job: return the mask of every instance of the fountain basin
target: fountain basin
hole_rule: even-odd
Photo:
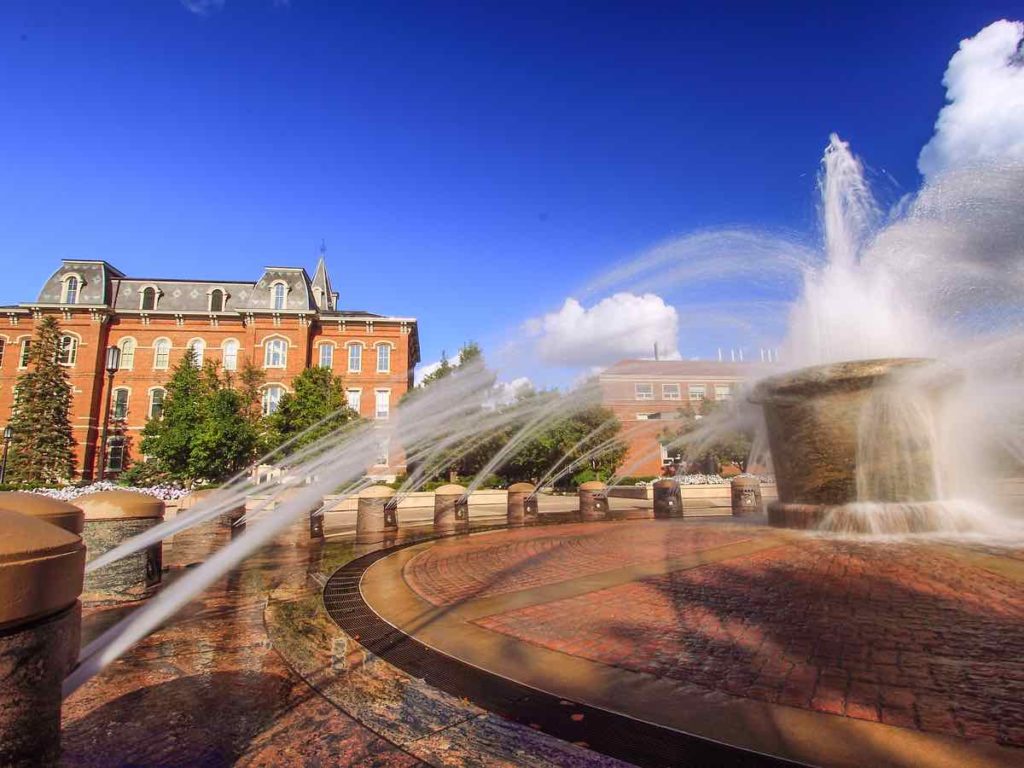
[[[749,400],[763,407],[780,501],[769,506],[769,523],[782,527],[798,528],[839,527],[854,532],[877,532],[868,512],[841,513],[845,506],[865,501],[885,511],[882,517],[896,521],[897,527],[913,530],[933,530],[942,515],[922,513],[937,497],[932,440],[925,423],[935,395],[934,389],[908,385],[906,375],[933,363],[930,359],[892,358],[844,362],[807,368],[763,380],[754,389]]]

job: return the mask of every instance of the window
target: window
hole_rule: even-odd
[[[699,385],[689,385],[688,389],[689,401],[704,401],[706,394],[706,386],[701,384]]]
[[[162,338],[155,341],[154,346],[154,370],[166,370],[169,366],[169,360],[171,344],[168,339]]]
[[[357,413],[360,413],[361,397],[361,389],[348,389],[346,393],[348,407]]]
[[[223,344],[223,366],[224,370],[231,371],[237,371],[239,343],[233,339],[228,339]]]
[[[635,386],[635,400],[654,400],[654,388],[652,383],[637,383]]]
[[[125,448],[124,437],[115,437],[110,440],[108,448],[107,467],[107,471],[120,471],[124,468]]]
[[[332,368],[333,364],[333,360],[334,344],[324,343],[319,346],[319,366],[325,368]]]
[[[201,339],[194,339],[189,342],[189,347],[193,352],[195,365],[201,368],[204,363],[205,351],[206,343]]]
[[[113,395],[113,404],[111,418],[115,420],[122,420],[126,419],[128,411],[129,390],[126,388],[119,388],[114,390]]]
[[[4,357],[4,353],[6,348],[6,340],[0,337],[0,366],[2,366]]]
[[[716,400],[730,400],[732,396],[731,385],[715,385],[715,396]]]
[[[389,439],[383,438],[377,442],[377,448],[376,465],[386,466],[389,462]]]
[[[375,390],[375,419],[388,419],[390,414],[390,390]]]
[[[143,289],[141,296],[140,305],[141,310],[146,311],[155,310],[157,301],[157,292],[155,288],[150,286]]]
[[[286,291],[287,289],[285,282],[276,282],[272,287],[272,308],[275,310],[281,310],[285,308]]]
[[[222,312],[224,308],[224,292],[219,289],[215,289],[210,293],[209,308],[210,312]]]
[[[270,385],[265,388],[262,397],[262,411],[264,415],[269,415],[273,413],[277,410],[279,403],[284,391],[282,386],[276,385]]]
[[[348,371],[351,373],[357,373],[361,372],[362,353],[363,349],[362,344],[358,343],[351,343],[348,348]]]
[[[64,303],[69,304],[76,304],[79,291],[79,279],[75,276],[68,276],[65,281],[64,292]]]
[[[265,359],[264,366],[267,368],[284,368],[286,365],[287,353],[287,344],[286,340],[279,338],[265,340]]]
[[[162,419],[165,394],[165,390],[161,388],[154,388],[150,393],[149,419]]]
[[[30,356],[31,339],[24,339],[21,343],[21,347],[18,368],[27,368]]]
[[[382,373],[390,372],[390,356],[391,348],[390,344],[381,344],[377,346],[377,372]]]
[[[74,366],[77,358],[78,339],[69,335],[63,335],[60,340],[57,358],[58,363],[65,366]]]
[[[134,356],[136,345],[134,339],[127,338],[120,341],[118,345],[121,350],[120,368],[123,370],[132,370],[134,363]]]
[[[665,400],[681,400],[680,391],[680,384],[662,384],[662,398]]]
[[[661,420],[661,412],[655,412],[653,413],[636,413],[636,420],[640,421],[649,420]]]

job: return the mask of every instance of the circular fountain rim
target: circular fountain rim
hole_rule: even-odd
[[[904,357],[900,358],[880,358],[861,360],[850,360],[807,367],[762,379],[754,387],[748,399],[750,403],[761,404],[783,399],[811,397],[830,392],[864,389],[900,370],[920,368],[937,363],[933,358]]]

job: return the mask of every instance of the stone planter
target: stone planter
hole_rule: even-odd
[[[538,505],[535,486],[529,483],[516,483],[509,487],[507,493],[507,525],[517,527],[538,522]]]
[[[465,487],[457,484],[448,484],[435,489],[434,504],[434,530],[439,533],[450,533],[468,528],[469,519],[468,514],[468,500]]]
[[[681,490],[677,481],[669,479],[662,479],[653,483],[653,514],[655,519],[682,518],[684,514]]]
[[[78,536],[82,535],[84,520],[84,514],[80,508],[69,503],[38,494],[21,492],[0,492],[0,508],[10,509],[18,512],[47,522]]]
[[[578,489],[580,519],[585,522],[603,520],[607,519],[608,510],[607,486],[601,481],[589,481],[580,485]]]
[[[736,517],[744,517],[759,516],[764,513],[760,479],[753,475],[742,474],[733,478],[731,482],[731,507],[732,515]]]
[[[0,689],[0,766],[56,765],[60,751],[61,686],[79,651],[81,609],[78,598],[82,590],[85,550],[78,536],[41,520],[0,508]]]
[[[396,536],[398,528],[396,510],[394,499],[395,491],[387,486],[377,485],[365,489],[359,493],[356,526],[356,542],[360,544],[381,543]]]
[[[83,537],[89,561],[129,539],[146,531],[162,522],[164,513],[164,501],[147,494],[132,491],[114,490],[84,495],[77,498],[75,503],[86,513]],[[151,596],[160,585],[162,576],[162,542],[86,575],[83,599],[90,601],[105,601],[116,602],[138,600]]]

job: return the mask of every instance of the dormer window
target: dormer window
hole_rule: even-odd
[[[78,277],[74,275],[69,275],[64,282],[64,298],[63,303],[68,304],[76,304],[79,296],[80,282]]]
[[[224,308],[224,292],[219,289],[213,289],[210,294],[210,302],[209,311],[213,313],[222,312]]]
[[[286,284],[282,281],[278,281],[273,284],[272,289],[272,309],[277,310],[281,310],[285,309],[285,305],[287,289]]]
[[[313,290],[315,302],[318,308],[323,308],[323,292],[321,288],[315,287]]]
[[[157,299],[157,291],[155,287],[151,286],[144,288],[141,294],[140,307],[142,311],[152,311],[156,309]]]

